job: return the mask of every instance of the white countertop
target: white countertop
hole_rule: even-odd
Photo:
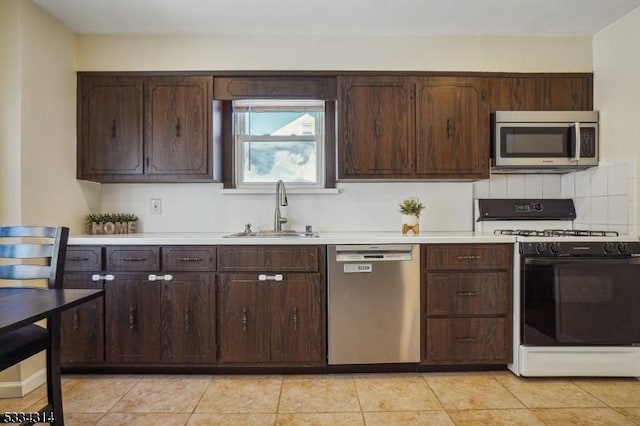
[[[468,232],[424,232],[416,236],[406,236],[398,232],[320,232],[318,237],[236,237],[230,238],[224,237],[232,233],[177,232],[179,233],[145,233],[101,235],[73,235],[69,237],[68,245],[286,245],[362,244],[408,244],[461,243],[513,243],[517,240],[512,236],[498,236],[484,233]]]

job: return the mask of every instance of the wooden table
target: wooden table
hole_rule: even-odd
[[[60,352],[59,348],[60,342],[60,312],[101,296],[104,294],[104,290],[88,289],[60,289],[13,287],[0,287],[0,335],[46,318],[52,322],[50,341],[53,367],[59,377],[60,365]],[[63,413],[60,406],[60,413],[54,413],[57,425],[64,425]]]
[[[62,290],[42,288],[0,287],[0,334],[2,334],[40,320],[98,297],[104,294],[104,290],[88,289],[66,289]]]

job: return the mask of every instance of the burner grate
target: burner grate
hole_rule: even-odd
[[[617,231],[604,231],[582,230],[549,229],[545,230],[529,230],[497,229],[493,231],[495,235],[503,235],[526,236],[549,237],[578,236],[576,237],[616,237],[620,235]]]

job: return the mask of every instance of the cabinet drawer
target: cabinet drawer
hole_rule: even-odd
[[[162,249],[162,270],[167,271],[206,271],[213,272],[216,268],[216,248],[211,246],[164,246]]]
[[[511,296],[510,285],[511,281],[509,272],[428,272],[426,276],[426,312],[428,316],[435,315],[457,315],[474,314],[497,315],[509,313]]]
[[[102,270],[102,251],[101,247],[87,246],[69,246],[67,248],[65,260],[65,272],[98,271]]]
[[[444,244],[442,245],[426,245],[426,266],[427,270],[459,270],[482,269],[511,269],[512,245],[508,244]]]
[[[111,271],[155,271],[159,270],[159,247],[149,246],[111,246],[106,248],[106,270]]]
[[[231,246],[229,247],[219,247],[217,251],[217,261],[218,271],[254,271],[259,272],[282,271],[300,272],[303,271],[316,272],[319,268],[319,248],[316,246],[267,246]]]
[[[506,318],[432,318],[427,320],[426,359],[428,363],[440,364],[480,364],[503,363],[511,362],[511,354],[508,336],[510,332]]]

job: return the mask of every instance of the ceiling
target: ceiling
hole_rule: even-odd
[[[31,0],[74,31],[82,34],[280,34],[355,35],[593,35],[636,8],[640,7],[640,0],[314,0],[63,0]]]

